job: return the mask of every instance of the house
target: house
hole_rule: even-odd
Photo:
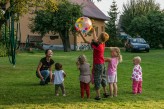
[[[83,6],[82,12],[83,14],[83,16],[88,17],[93,20],[92,21],[93,24],[96,28],[96,33],[98,36],[101,32],[105,31],[105,23],[104,21],[108,20],[108,17],[101,11],[98,8],[94,3],[89,0],[68,0],[71,2],[76,3]],[[25,45],[27,43],[32,42],[36,42],[38,41],[34,39],[38,39],[38,40],[40,39],[36,37],[41,37],[37,34],[35,34],[31,33],[29,27],[28,29],[28,24],[29,26],[30,22],[29,18],[33,16],[33,14],[31,13],[29,13],[25,15],[20,19],[21,27],[21,32],[22,34],[21,43]],[[54,35],[50,34],[47,34],[42,38],[43,42],[43,48],[46,49],[63,49],[63,46],[62,41],[59,36],[58,34]],[[70,39],[71,49],[74,50],[76,49],[77,51],[81,46],[85,45],[81,37],[80,36],[76,36],[76,38],[72,35],[70,35]],[[90,36],[86,36],[87,40],[91,40],[93,38]],[[31,38],[30,40],[28,39],[29,37]]]

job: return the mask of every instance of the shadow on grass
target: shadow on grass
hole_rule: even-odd
[[[61,91],[58,92],[60,92],[58,97],[54,96],[54,86],[51,84],[50,84],[43,86],[39,85],[39,83],[37,82],[24,82],[20,83],[12,83],[9,88],[4,88],[3,91],[2,99],[0,100],[2,105],[27,104],[41,104],[54,103],[71,104],[81,102],[97,102],[94,99],[95,92],[93,87],[91,84],[91,98],[90,100],[84,99],[83,101],[80,97],[80,90],[77,86],[77,84],[72,84],[72,87],[67,87],[66,85],[66,92],[67,96],[65,97],[62,96]],[[118,97],[110,98],[102,98],[102,100],[98,101],[99,102],[111,102],[116,103],[121,102],[144,101],[153,100],[157,101],[161,99],[154,97],[150,97],[149,94],[146,94],[147,91],[143,92],[143,94],[137,95],[133,95],[130,90],[126,89],[123,90],[119,91]]]

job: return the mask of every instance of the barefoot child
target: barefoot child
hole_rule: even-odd
[[[122,62],[122,55],[120,53],[120,49],[117,47],[110,47],[111,54],[111,58],[105,58],[105,62],[108,62],[108,67],[107,72],[108,78],[107,76],[110,90],[110,97],[116,96],[115,97],[117,96],[117,67],[119,62]]]

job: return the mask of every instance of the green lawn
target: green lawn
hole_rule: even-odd
[[[61,96],[57,97],[54,96],[54,85],[50,84],[46,86],[39,86],[39,79],[35,75],[35,71],[39,61],[42,56],[44,56],[44,52],[24,53],[19,53],[16,58],[17,60],[15,69],[8,61],[8,57],[0,57],[0,108],[27,108],[46,109],[50,108],[59,109],[63,108],[64,109],[99,109],[116,109],[164,109],[164,50],[152,50],[148,53],[134,53],[126,52],[122,51],[123,58],[123,62],[118,66],[118,97],[114,98],[109,98],[105,99],[105,98],[99,101],[94,101],[95,93],[94,89],[92,84],[91,87],[91,100],[84,99],[83,101],[80,97],[80,91],[79,82],[78,78],[79,72],[76,67],[75,63],[76,59],[80,54],[84,53],[87,57],[90,64],[92,64],[92,51],[65,52],[59,51],[55,51],[53,58],[55,62],[59,62],[63,64],[63,68],[67,74],[67,76],[65,79],[65,84],[67,96],[65,97]],[[130,79],[133,67],[132,60],[134,56],[139,56],[143,59],[141,64],[143,71],[143,93],[140,95],[131,95],[131,81]],[[110,56],[109,50],[106,50],[105,54],[106,58]]]

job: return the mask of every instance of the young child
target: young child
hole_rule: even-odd
[[[137,56],[133,58],[133,62],[134,66],[133,70],[132,77],[131,77],[133,81],[132,86],[132,90],[133,94],[142,93],[142,69],[140,65],[141,61],[141,58],[138,56]]]
[[[86,56],[84,55],[80,55],[77,60],[76,64],[78,69],[80,70],[80,74],[79,78],[80,82],[81,94],[81,98],[84,98],[84,91],[86,91],[87,98],[89,99],[90,97],[90,85],[91,77],[90,68],[90,64],[88,63],[87,62]]]
[[[87,41],[85,36],[83,35],[81,31],[79,31],[80,34],[85,43],[91,44],[91,46],[93,50],[93,66],[94,78],[94,82],[96,93],[96,95],[95,100],[99,100],[101,99],[100,92],[100,86],[102,85],[104,93],[105,94],[103,94],[105,98],[109,96],[106,92],[108,91],[106,91],[106,87],[107,81],[106,83],[106,78],[105,63],[104,58],[105,42],[109,39],[109,35],[105,32],[102,32],[99,36],[99,37],[96,36],[96,32],[94,28],[92,28],[93,34],[93,40],[91,41]]]
[[[110,90],[110,97],[114,97],[113,96],[117,97],[117,67],[119,62],[122,62],[122,55],[120,53],[120,49],[117,47],[110,47],[111,54],[111,58],[105,58],[105,62],[108,62],[108,67],[107,71],[108,79]]]
[[[55,70],[53,75],[52,78],[53,81],[55,86],[55,96],[59,96],[58,92],[59,88],[60,87],[62,91],[63,96],[66,96],[65,91],[64,83],[64,79],[66,76],[65,72],[62,70],[62,64],[58,63],[56,63],[55,66]]]

